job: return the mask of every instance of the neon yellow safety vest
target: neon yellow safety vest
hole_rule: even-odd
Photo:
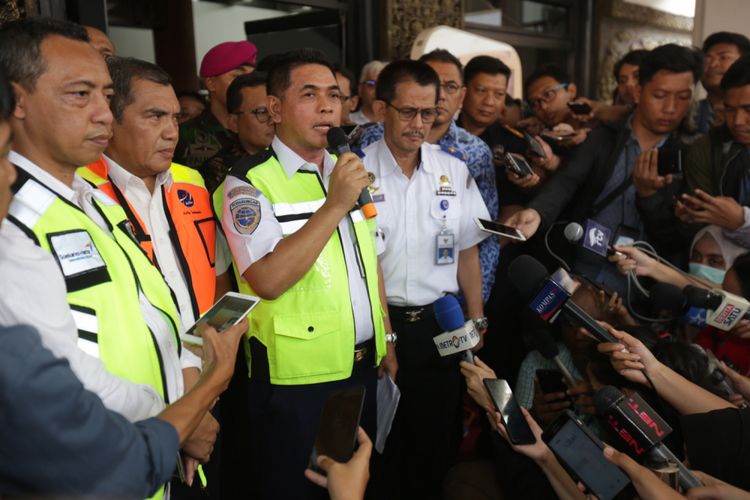
[[[320,383],[348,378],[352,374],[355,339],[355,327],[344,252],[339,234],[335,230],[312,268],[279,298],[260,302],[249,316],[248,340],[255,338],[265,347],[271,384],[283,385]],[[326,192],[317,174],[298,171],[289,179],[270,148],[233,166],[230,174],[247,182],[260,191],[272,204],[275,216],[281,224],[284,238],[300,229],[325,200]],[[353,224],[357,247],[363,266],[375,335],[377,365],[386,352],[384,315],[379,296],[376,249],[374,239],[374,221],[365,220],[360,210],[356,209],[348,214]],[[215,213],[222,214],[224,183],[213,194]],[[240,292],[255,295],[248,283],[239,274],[234,265]],[[252,374],[252,361],[248,348],[248,371]]]
[[[153,306],[162,313],[175,335],[175,343],[178,355],[181,348],[178,332],[178,313],[170,292],[163,278],[131,236],[126,216],[122,208],[100,191],[95,190],[94,204],[109,227],[112,238],[78,207],[66,200],[22,169],[18,168],[18,179],[13,188],[15,195],[11,205],[9,219],[35,240],[36,244],[52,254],[63,272],[67,289],[67,296],[78,330],[80,347],[87,352],[100,358],[109,372],[132,382],[150,385],[169,403],[166,387],[166,377],[159,349],[153,334],[144,320],[139,301],[140,289]]]

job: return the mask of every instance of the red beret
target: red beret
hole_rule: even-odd
[[[246,41],[226,42],[217,45],[210,49],[205,55],[202,60],[199,73],[202,78],[217,76],[230,71],[244,64],[255,65],[256,61],[257,49],[253,42]]]

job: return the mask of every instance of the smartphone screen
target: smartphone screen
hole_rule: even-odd
[[[478,218],[474,218],[475,222],[482,231],[491,233],[522,241],[526,241],[526,237],[516,228],[511,226],[507,226],[499,223]]]
[[[524,158],[510,153],[506,153],[506,167],[513,172],[522,177],[528,176],[533,174],[533,171],[529,165]]]
[[[583,428],[583,424],[570,412],[566,412],[561,418],[565,420],[560,426],[558,421],[552,426],[557,429],[553,436],[549,437],[545,435],[544,439],[560,461],[571,474],[585,485],[591,494],[595,495],[601,500],[609,500],[613,499],[630,484],[630,479],[621,469],[606,459],[603,455],[603,445],[595,436]]]
[[[260,299],[257,297],[230,292],[226,294],[215,304],[193,325],[184,333],[185,340],[189,342],[196,342],[195,339],[203,340],[200,337],[202,329],[208,325],[220,332],[232,326],[240,321],[259,303]]]
[[[361,416],[366,391],[364,386],[333,392],[327,399],[322,410],[318,430],[310,459],[310,467],[317,471],[322,472],[317,466],[316,460],[318,455],[325,455],[340,463],[348,462],[351,458],[355,449],[357,432]]]
[[[491,397],[495,406],[501,415],[511,443],[518,445],[536,443],[536,438],[530,428],[513,394],[507,381],[502,379],[484,379],[484,383]]]

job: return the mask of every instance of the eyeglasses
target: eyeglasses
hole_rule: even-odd
[[[405,122],[409,122],[413,120],[419,112],[422,122],[428,124],[433,122],[437,116],[438,113],[436,107],[428,108],[420,108],[409,107],[399,108],[392,105],[389,101],[385,101],[386,105],[396,110],[399,116],[399,119]]]
[[[442,84],[440,85],[444,92],[449,95],[453,95],[457,93],[461,87],[459,84],[453,82],[449,82],[449,83]]]
[[[239,111],[234,114],[241,115],[245,113],[249,113],[254,114],[259,123],[263,124],[268,122],[270,118],[270,114],[266,107],[259,107],[252,110],[246,111]]]
[[[543,91],[539,99],[529,99],[527,100],[529,107],[533,110],[538,109],[542,103],[548,104],[554,100],[560,90],[568,88],[569,83],[559,83]]]

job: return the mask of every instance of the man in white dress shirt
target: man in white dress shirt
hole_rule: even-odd
[[[179,347],[177,311],[164,281],[128,239],[124,229],[115,223],[118,213],[112,202],[75,173],[78,166],[99,159],[111,135],[112,116],[108,105],[113,86],[103,58],[90,44],[83,28],[67,22],[41,18],[30,18],[6,24],[0,30],[0,65],[9,78],[16,94],[16,108],[11,121],[15,147],[8,157],[18,171],[9,217],[0,228],[4,240],[10,242],[9,260],[5,260],[4,282],[10,285],[1,296],[0,320],[4,324],[28,323],[38,328],[44,343],[55,355],[68,358],[75,374],[111,408],[134,420],[152,416],[184,393],[184,374],[198,371],[200,359]],[[212,447],[216,427],[202,424],[187,447]],[[124,346],[127,338],[137,345],[133,350],[147,357],[118,358],[116,346]],[[126,304],[97,302],[97,297],[118,296],[133,297]],[[80,224],[74,231],[54,232],[56,226]],[[115,325],[110,315],[127,315],[128,319]],[[56,266],[46,253],[56,256]],[[134,294],[121,294],[130,287]],[[66,288],[73,315],[65,297]],[[92,307],[80,307],[88,300]],[[51,210],[65,211],[57,216]]]
[[[488,211],[465,163],[448,150],[424,142],[437,115],[436,107],[440,86],[439,76],[424,62],[403,60],[390,63],[378,76],[374,109],[384,120],[384,138],[364,149],[364,166],[370,173],[372,194],[378,211],[379,256],[384,278],[390,319],[398,337],[396,348],[400,368],[397,380],[402,396],[385,455],[396,457],[395,498],[438,498],[442,489],[442,479],[456,456],[461,434],[461,404],[462,384],[457,355],[440,358],[432,338],[442,332],[434,317],[432,303],[447,293],[464,292],[466,317],[482,322],[484,316],[477,244],[485,238],[473,221],[474,217],[488,218]]]

